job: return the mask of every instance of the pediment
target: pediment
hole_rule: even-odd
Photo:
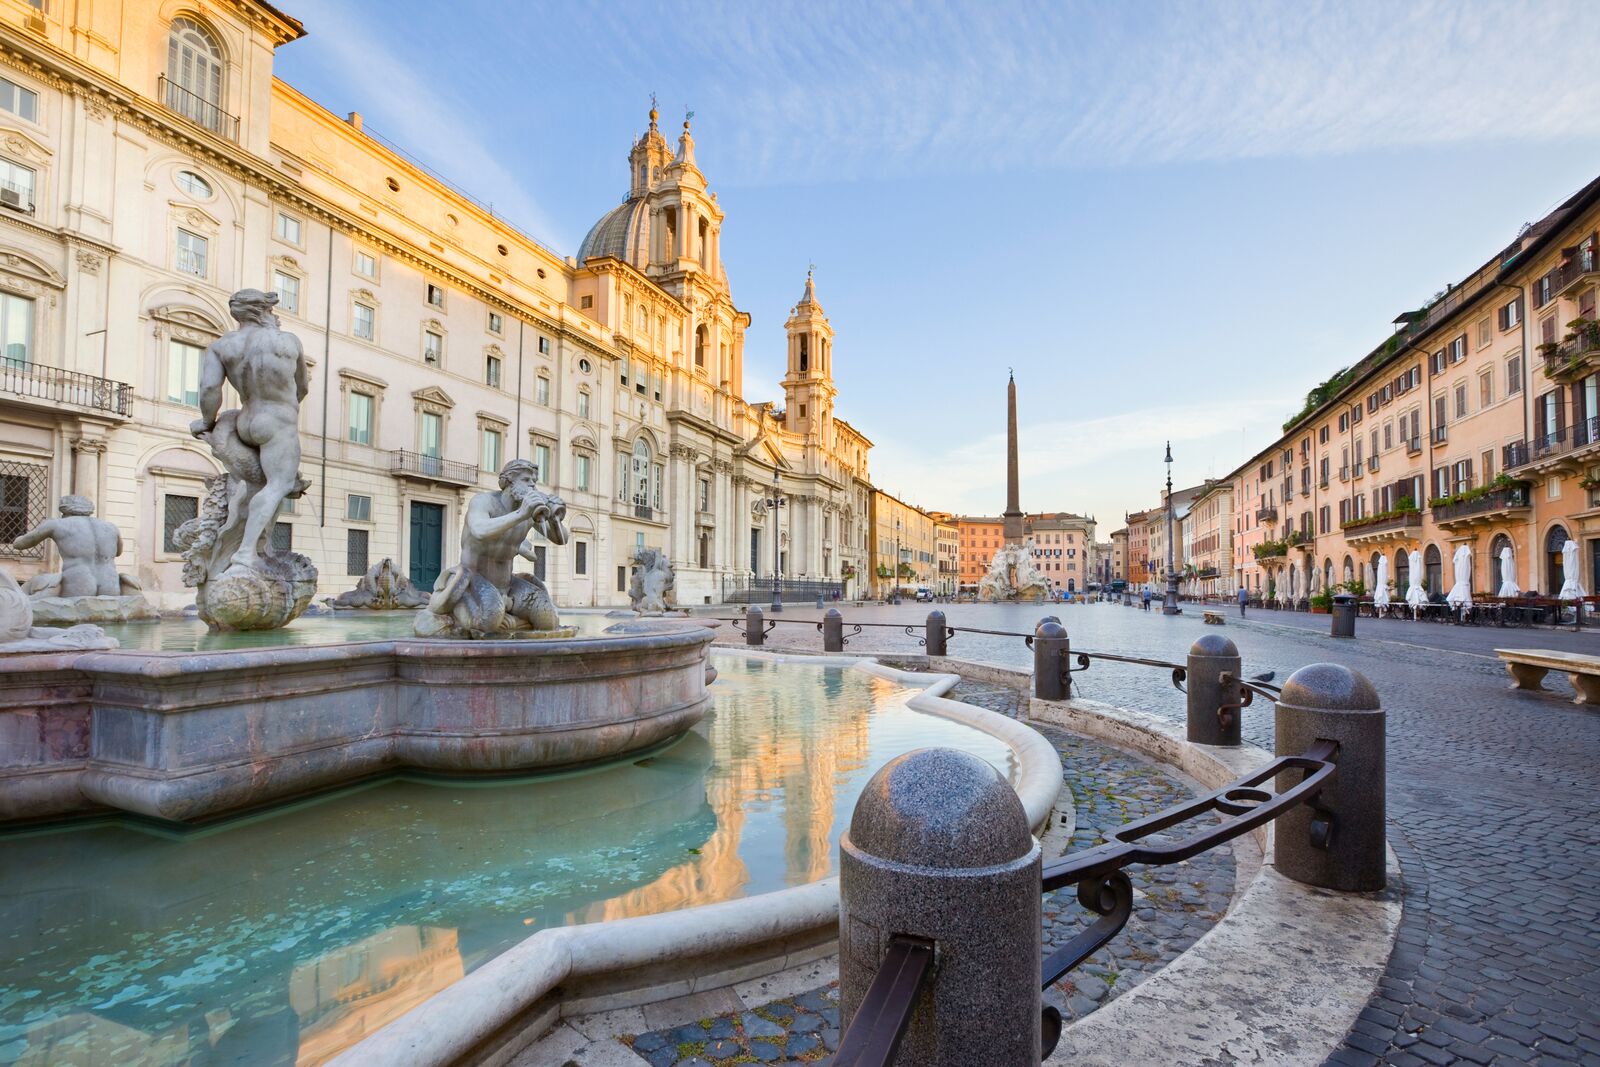
[[[415,391],[411,395],[418,404],[442,408],[447,410],[453,408],[455,402],[442,388],[435,386],[429,386]]]
[[[203,310],[178,304],[166,304],[151,308],[150,313],[151,317],[177,327],[218,336],[226,332],[225,325]]]
[[[169,206],[175,219],[180,223],[195,229],[216,233],[222,229],[220,221],[208,212],[193,203],[176,201],[169,201]]]
[[[387,381],[348,367],[338,370],[338,376],[345,381],[358,383],[380,391],[387,388]]]
[[[0,126],[0,144],[4,145],[6,152],[15,157],[41,163],[48,163],[54,153],[50,148],[26,132],[16,128],[7,126]]]

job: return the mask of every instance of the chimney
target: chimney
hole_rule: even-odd
[[[348,112],[347,119],[347,123],[360,132],[363,126],[363,121],[361,113],[357,111]]]

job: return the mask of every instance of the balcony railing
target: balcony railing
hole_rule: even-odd
[[[1272,506],[1264,506],[1257,509],[1255,515],[1257,523],[1273,523],[1277,521],[1278,517],[1278,511],[1276,507]]]
[[[1367,457],[1367,470],[1371,472],[1377,472],[1379,469],[1379,456],[1374,455]]]
[[[1348,465],[1341,465],[1339,472],[1339,479],[1341,482],[1350,480],[1351,474],[1351,467]]]
[[[124,415],[128,414],[132,396],[132,387],[127,384],[83,373],[18,360],[0,359],[0,393],[29,398],[53,404],[66,404]]]
[[[1422,516],[1415,510],[1388,515],[1350,519],[1341,523],[1341,527],[1347,538],[1358,537],[1366,537],[1381,534],[1403,533],[1415,528],[1420,528]]]
[[[1437,505],[1432,508],[1435,523],[1444,524],[1482,515],[1518,508],[1531,507],[1531,490],[1526,484],[1507,486],[1494,490],[1485,495],[1448,504]]]
[[[1405,439],[1405,449],[1409,455],[1416,455],[1421,453],[1422,448],[1420,436],[1415,436]]]
[[[1577,377],[1590,368],[1594,361],[1593,357],[1600,356],[1600,327],[1586,326],[1577,331],[1571,340],[1563,342],[1553,349],[1547,349],[1544,356],[1546,377],[1558,379]]]
[[[463,485],[475,485],[478,480],[478,469],[476,465],[462,463],[406,450],[393,450],[391,454],[390,473],[395,476],[416,478],[436,482]]]
[[[1447,430],[1447,426],[1441,425],[1432,428],[1431,435],[1431,444],[1438,445],[1446,443],[1448,435]]]
[[[1558,269],[1554,281],[1554,289],[1557,294],[1564,296],[1588,282],[1595,280],[1595,275],[1600,274],[1600,252],[1591,245],[1579,250]]]
[[[647,504],[636,501],[633,505],[633,514],[635,518],[650,521],[654,521],[654,510]]]
[[[1521,441],[1505,446],[1503,466],[1508,469],[1559,457],[1600,443],[1600,415],[1534,438],[1529,441]]]
[[[239,117],[224,111],[217,105],[177,83],[163,74],[159,79],[158,88],[160,99],[169,110],[189,121],[221,137],[234,141],[238,140]]]

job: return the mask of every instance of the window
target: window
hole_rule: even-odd
[[[1467,407],[1468,391],[1465,383],[1458,383],[1455,387],[1454,393],[1455,407],[1455,415],[1457,419],[1464,418],[1467,414]]]
[[[375,279],[377,275],[377,261],[374,256],[364,251],[357,250],[355,254],[355,273],[366,278]]]
[[[425,364],[436,367],[441,365],[444,339],[442,335],[432,331],[425,331],[424,337],[423,356]]]
[[[43,559],[45,554],[43,545],[23,552],[14,548],[15,540],[34,527],[44,518],[44,495],[49,473],[45,467],[7,462],[1,468],[8,472],[0,475],[0,546],[5,546],[10,554],[24,554]]]
[[[710,512],[710,494],[711,484],[709,479],[705,478],[700,478],[698,484],[699,495],[698,500],[698,509],[702,512]]]
[[[536,377],[535,392],[535,398],[537,403],[541,405],[548,406],[550,402],[550,379],[543,375]]]
[[[209,241],[204,237],[181,228],[177,231],[175,268],[179,271],[189,273],[202,277],[207,276]]]
[[[538,350],[539,354],[548,356],[551,351],[549,338],[542,336],[538,337]],[[584,365],[588,361],[582,361]]]
[[[799,405],[799,418],[803,419],[807,417],[807,406],[803,403]]]
[[[276,522],[272,529],[269,541],[271,551],[281,554],[293,551],[293,529],[292,524],[285,522]]]
[[[212,194],[212,189],[209,183],[199,175],[191,171],[184,170],[178,172],[175,176],[175,183],[182,192],[198,198],[209,198]]]
[[[618,592],[627,592],[627,569],[626,565],[618,565],[616,569],[617,571],[617,583],[616,587]],[[757,531],[752,531],[753,534]]]
[[[371,395],[352,391],[349,395],[349,413],[348,440],[355,444],[369,445],[373,444],[373,419],[376,399]]]
[[[279,302],[283,309],[292,313],[298,313],[300,308],[299,302],[300,296],[300,280],[295,276],[279,271],[274,271],[274,289],[279,297]]]
[[[1480,408],[1485,408],[1493,404],[1493,389],[1492,385],[1493,377],[1492,372],[1486,371],[1479,375],[1479,396]]]
[[[584,295],[580,297],[580,309],[585,310],[592,309],[593,305],[593,295]]]
[[[579,540],[574,543],[574,574],[579,575],[587,575],[587,542]]]
[[[194,496],[167,494],[163,498],[163,522],[162,549],[164,553],[179,554],[182,550],[175,540],[175,535],[182,523],[198,518],[199,497]]]
[[[1338,423],[1340,433],[1346,433],[1349,427],[1349,417],[1348,413],[1341,412]]]
[[[38,94],[6,78],[0,77],[0,108],[31,122],[37,122],[38,106]]]
[[[437,413],[425,412],[421,415],[420,434],[420,451],[423,456],[430,458],[437,458],[441,457],[443,417]]]
[[[371,496],[358,494],[347,494],[347,519],[353,521],[370,521],[372,500]]]
[[[1468,345],[1467,336],[1463,334],[1450,342],[1447,348],[1449,362],[1453,364],[1466,358]]]
[[[624,357],[619,363],[619,376],[620,384],[624,387],[628,386],[631,367],[631,361],[628,357]]]
[[[581,373],[588,374],[592,372],[592,363],[586,358],[581,358],[578,362],[578,367]]]
[[[1489,345],[1492,339],[1492,333],[1490,320],[1486,318],[1478,322],[1477,333],[1477,347],[1480,349]]]
[[[204,349],[198,346],[171,339],[168,354],[166,400],[198,408],[200,370]]]
[[[192,19],[178,18],[173,20],[169,38],[166,106],[191,121],[214,132],[232,134],[233,130],[224,128],[225,113],[221,110],[224,67],[221,48],[208,30]]]
[[[493,333],[498,334],[503,333],[503,323],[502,316],[498,313],[491,311],[488,314],[488,330]]]
[[[1383,449],[1387,450],[1393,447],[1393,424],[1387,420],[1383,426]],[[1378,450],[1375,440],[1373,448],[1375,454]]]
[[[1521,374],[1522,359],[1520,355],[1513,355],[1506,362],[1507,374],[1507,395],[1520,393],[1522,389]]]
[[[1434,397],[1434,423],[1436,428],[1444,426],[1447,422],[1447,404],[1446,397],[1442,394]]]
[[[302,224],[300,219],[284,212],[277,212],[275,230],[277,237],[291,244],[300,245],[302,238]]]
[[[481,466],[483,470],[493,472],[500,470],[503,444],[503,434],[499,429],[491,428],[484,428],[482,432]]]
[[[587,389],[579,390],[577,402],[577,413],[580,418],[586,418],[590,417],[590,395]]]
[[[1319,430],[1319,444],[1327,444],[1329,437],[1329,428],[1326,426],[1322,426]]]
[[[347,551],[346,574],[352,576],[363,576],[368,569],[369,549],[369,531],[365,529],[347,529]]]
[[[1482,479],[1482,484],[1487,485],[1493,481],[1494,473],[1493,469],[1494,459],[1494,452],[1491,450],[1482,453],[1480,457],[1481,463],[1481,470],[1480,475]]]
[[[591,458],[584,454],[578,454],[576,458],[576,488],[586,491],[590,489]]]
[[[1520,297],[1504,305],[1498,310],[1499,328],[1503,331],[1507,331],[1516,327],[1521,323],[1522,315],[1522,302]]]
[[[545,484],[553,484],[554,476],[551,461],[551,451],[549,445],[543,443],[534,445],[534,461],[538,470],[538,482]]]
[[[23,367],[31,362],[34,304],[32,299],[0,292],[0,342],[3,346],[3,365],[10,367]]]
[[[375,340],[375,309],[370,306],[357,302],[353,307],[352,322],[352,331],[355,337],[369,341]]]
[[[430,283],[426,285],[426,300],[429,305],[440,308],[444,307],[444,290],[439,286]]]

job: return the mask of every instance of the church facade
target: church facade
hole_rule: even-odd
[[[544,487],[568,500],[572,541],[537,564],[560,605],[624,604],[630,556],[640,546],[664,549],[677,567],[679,603],[708,603],[772,574],[853,584],[868,569],[871,441],[835,413],[833,332],[809,277],[785,324],[789,358],[781,403],[752,404],[743,398],[743,343],[752,318],[735,305],[720,255],[723,213],[699,168],[688,123],[669,144],[654,113],[629,154],[625,201],[601,216],[573,257],[544,247],[364,128],[360,115],[336,116],[272,76],[274,51],[303,35],[299,23],[270,4],[241,0],[192,8],[150,1],[129,6],[19,5],[0,10],[0,338],[0,564],[20,580],[55,566],[45,551],[11,544],[70,491],[89,496],[125,536],[121,561],[163,609],[190,602],[172,533],[193,513],[216,464],[191,435],[203,348],[231,326],[226,297],[245,286],[277,291],[282,326],[299,337],[312,364],[312,388],[302,407],[303,472],[314,487],[280,517],[273,538],[314,559],[324,596],[339,593],[385,556],[424,588],[455,559],[463,507],[514,456],[536,460]]]

